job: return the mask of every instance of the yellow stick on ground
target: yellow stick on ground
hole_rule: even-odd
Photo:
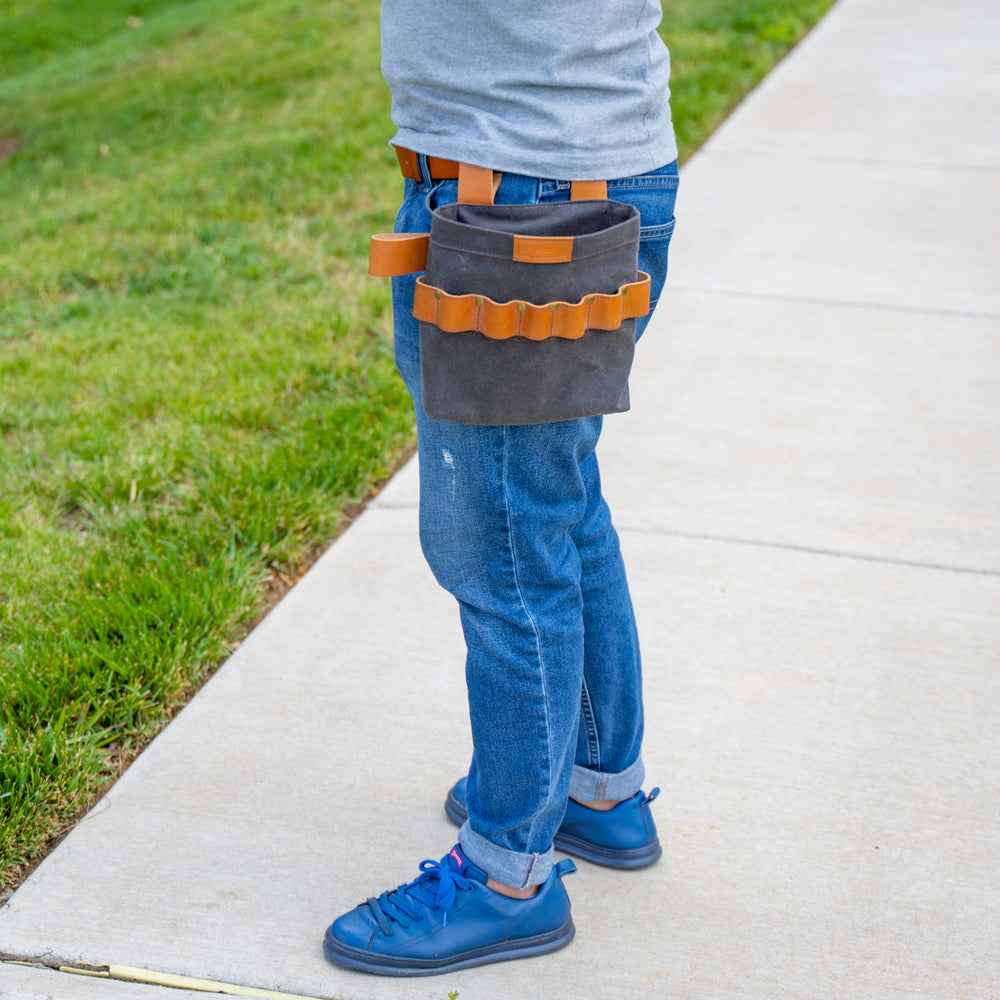
[[[61,966],[58,971],[70,973],[77,975],[87,976],[101,978],[109,978],[111,974],[106,970],[74,967],[70,966]]]
[[[116,965],[109,965],[109,974],[112,979],[172,987],[218,994],[262,998],[270,1000],[320,1000],[318,998],[254,988],[142,969]]]

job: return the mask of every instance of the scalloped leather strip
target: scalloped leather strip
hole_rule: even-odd
[[[588,329],[617,330],[625,320],[646,316],[650,307],[650,276],[638,271],[638,281],[621,286],[616,294],[594,293],[573,304],[561,301],[538,305],[518,300],[502,303],[475,294],[451,295],[425,282],[422,277],[417,279],[413,313],[419,321],[433,324],[447,333],[479,332],[492,339],[508,339],[518,336],[537,341],[555,337],[578,340]]]

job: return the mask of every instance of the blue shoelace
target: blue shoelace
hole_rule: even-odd
[[[393,934],[392,922],[400,924],[403,929],[408,929],[410,920],[420,920],[422,907],[443,909],[442,926],[446,926],[448,909],[453,905],[458,890],[467,891],[472,888],[472,883],[457,872],[447,856],[440,861],[424,860],[420,865],[422,874],[412,882],[367,900],[367,904],[382,933],[388,936]]]

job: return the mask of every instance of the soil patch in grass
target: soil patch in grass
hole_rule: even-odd
[[[0,160],[11,155],[23,146],[24,140],[17,137],[0,137]]]

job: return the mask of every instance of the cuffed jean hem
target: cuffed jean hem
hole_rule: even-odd
[[[488,876],[501,884],[523,890],[535,885],[542,884],[549,878],[554,862],[554,853],[551,847],[544,854],[523,854],[497,846],[473,830],[467,820],[459,831],[459,845],[472,863],[486,872]]]
[[[644,761],[640,758],[625,771],[615,774],[609,774],[591,770],[575,764],[573,769],[569,791],[569,797],[581,802],[593,802],[605,800],[622,801],[632,798],[641,788],[645,775]]]

